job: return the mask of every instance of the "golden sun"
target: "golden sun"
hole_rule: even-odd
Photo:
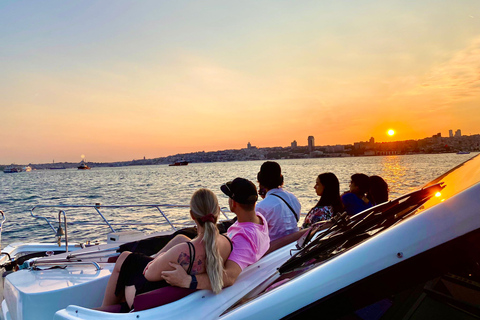
[[[395,135],[395,131],[393,129],[389,129],[387,132],[388,135],[391,136]]]

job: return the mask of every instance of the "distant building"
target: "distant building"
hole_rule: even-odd
[[[373,145],[375,142],[375,141],[374,137],[371,137],[369,142],[371,142],[369,143]]]
[[[250,142],[248,142],[247,145],[247,149],[251,149],[251,147],[252,147]]]
[[[315,149],[315,145],[314,138],[313,136],[309,136],[308,139],[308,150],[309,152],[313,152]]]
[[[455,131],[455,137],[461,137],[462,135],[461,134],[461,130],[459,129]]]
[[[453,136],[453,130],[449,130],[449,137],[452,138]]]
[[[297,148],[297,142],[295,139],[291,144],[291,148]]]

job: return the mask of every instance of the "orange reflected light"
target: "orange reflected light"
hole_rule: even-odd
[[[438,192],[434,195],[437,197],[441,197],[441,193],[439,192]]]

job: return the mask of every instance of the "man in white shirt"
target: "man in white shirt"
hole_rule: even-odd
[[[264,199],[256,204],[256,211],[261,213],[267,221],[271,241],[295,232],[299,230],[297,224],[300,214],[301,206],[297,198],[291,193],[283,189],[283,178],[280,165],[276,162],[270,161],[263,163],[257,177],[259,185],[259,193]]]

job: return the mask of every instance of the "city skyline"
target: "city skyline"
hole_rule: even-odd
[[[306,137],[314,136],[317,145],[347,144],[374,136],[377,142],[417,139],[460,128],[465,135],[476,133],[480,120],[480,81],[477,70],[480,66],[480,7],[477,0],[435,2],[430,0],[406,4],[401,0],[351,2],[295,2],[261,1],[226,2],[215,0],[199,3],[194,1],[178,2],[153,1],[87,2],[76,0],[64,2],[49,0],[38,3],[21,0],[1,2],[0,7],[0,70],[0,104],[2,119],[0,134],[0,163],[46,163],[52,160],[78,162],[83,154],[88,159],[103,162],[158,157],[198,150],[207,151],[244,148],[246,141],[259,146],[288,146],[294,141],[303,146]],[[387,135],[387,130],[396,130],[394,137]]]
[[[448,136],[443,136],[440,132],[429,137],[425,137],[421,139],[409,140],[394,140],[387,142],[377,142],[374,137],[364,141],[361,140],[346,144],[320,145],[315,144],[315,136],[308,136],[305,145],[298,144],[296,140],[292,141],[289,146],[258,146],[252,145],[250,141],[247,142],[246,146],[238,149],[229,148],[220,150],[193,150],[181,153],[173,154],[162,156],[148,158],[145,156],[137,159],[109,161],[98,161],[94,160],[86,161],[85,155],[81,155],[81,162],[85,161],[89,163],[105,164],[124,163],[124,165],[128,163],[143,162],[150,164],[149,161],[157,159],[174,159],[174,161],[182,161],[186,160],[183,156],[187,155],[209,153],[219,153],[244,150],[255,150],[274,149],[278,148],[285,149],[291,149],[292,151],[304,148],[311,155],[318,156],[324,153],[318,153],[318,148],[327,148],[330,152],[339,154],[344,152],[345,147],[349,147],[362,149],[368,146],[368,150],[374,147],[376,143],[389,146],[412,141],[418,142],[431,139],[446,138],[474,138],[476,150],[480,150],[480,134],[468,135],[461,135],[461,129],[457,129],[454,136],[451,129]],[[53,165],[63,163],[75,164],[78,161],[65,161],[52,159],[54,160],[50,162],[38,163],[12,163],[10,164],[0,163],[0,166],[17,165]],[[378,155],[393,154],[399,154],[396,152],[388,152],[384,153],[378,153]],[[363,155],[377,155],[374,153],[368,152]],[[449,152],[458,151],[454,149]]]

